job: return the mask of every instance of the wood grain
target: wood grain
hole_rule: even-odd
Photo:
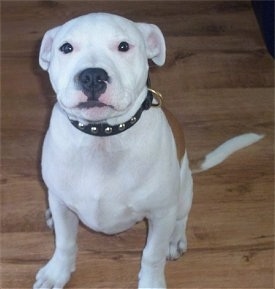
[[[265,133],[265,138],[258,143],[237,153],[221,165],[201,174],[195,175],[194,203],[192,208],[188,230],[189,251],[177,262],[168,262],[166,271],[169,288],[274,288],[274,220],[273,147],[274,79],[273,60],[267,53],[249,1],[45,1],[1,1],[2,47],[1,116],[2,120],[1,237],[1,288],[31,288],[36,271],[51,257],[54,239],[52,233],[45,225],[44,212],[47,205],[46,190],[41,179],[40,170],[41,145],[48,123],[50,111],[55,99],[46,73],[39,68],[37,58],[40,41],[45,31],[73,17],[93,11],[105,11],[119,14],[137,21],[155,23],[163,30],[167,44],[167,61],[163,68],[150,67],[152,87],[164,95],[166,105],[174,114],[184,128],[187,149],[191,160],[201,157],[219,144],[233,136],[246,132]],[[79,252],[77,269],[67,288],[136,288],[141,253],[146,237],[146,223],[139,223],[131,230],[115,236],[107,236],[95,233],[82,226],[79,233]]]

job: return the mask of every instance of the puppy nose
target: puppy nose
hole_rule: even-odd
[[[110,79],[107,73],[104,69],[98,68],[90,68],[83,70],[79,75],[78,80],[79,78],[79,83],[83,92],[88,98],[88,100],[92,100],[97,101],[102,93],[104,93],[107,87],[107,86],[106,82]]]

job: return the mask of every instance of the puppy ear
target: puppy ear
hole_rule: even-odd
[[[60,27],[57,27],[47,31],[43,37],[40,49],[39,58],[39,63],[42,69],[47,70],[48,70],[51,58],[52,46],[52,44],[56,34],[58,31]]]
[[[152,24],[141,23],[137,23],[137,27],[141,32],[144,38],[146,46],[147,54],[148,59],[152,59],[153,62],[159,66],[161,66],[164,64],[166,55],[166,47],[164,37],[161,31],[156,25]]]

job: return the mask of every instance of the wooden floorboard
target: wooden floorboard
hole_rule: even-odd
[[[50,110],[55,100],[47,75],[38,66],[38,50],[41,39],[45,31],[75,16],[94,11],[105,11],[119,14],[140,22],[151,22],[159,25],[165,36],[167,44],[167,61],[163,68],[151,67],[151,81],[154,88],[162,92],[166,105],[177,117],[184,128],[190,160],[198,159],[224,141],[241,133],[250,132],[265,134],[265,138],[256,144],[235,154],[221,165],[208,171],[194,176],[194,200],[188,228],[189,251],[178,261],[168,262],[166,271],[168,288],[274,288],[274,165],[273,161],[274,101],[274,61],[267,52],[249,1],[62,1],[1,1],[2,48],[1,63],[1,101],[2,135],[1,139],[2,161],[1,196],[1,288],[31,288],[36,272],[51,256],[53,248],[53,235],[44,222],[44,212],[46,208],[46,190],[41,178],[40,167],[41,146],[48,123]],[[79,235],[79,253],[76,270],[67,288],[136,288],[141,253],[146,239],[146,223],[140,223],[130,230],[119,235],[109,236],[95,233],[82,226]]]

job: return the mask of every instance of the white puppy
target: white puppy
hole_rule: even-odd
[[[49,128],[43,145],[42,168],[43,177],[49,191],[49,203],[56,235],[56,247],[52,259],[38,272],[34,288],[62,288],[68,281],[74,269],[77,249],[77,231],[79,219],[91,229],[108,234],[114,234],[126,230],[145,217],[148,221],[149,229],[147,242],[143,251],[139,276],[139,288],[166,288],[164,270],[166,259],[176,259],[187,249],[187,244],[185,232],[187,220],[192,201],[192,177],[184,147],[183,138],[178,125],[170,113],[159,108],[151,107],[153,96],[147,85],[148,71],[148,58],[158,65],[163,65],[165,58],[165,43],[161,31],[154,25],[133,22],[118,16],[101,13],[94,13],[74,19],[47,32],[42,41],[39,60],[41,67],[49,72],[51,83],[57,95],[57,102],[53,110]],[[242,147],[259,139],[258,135],[247,135],[242,137]],[[240,148],[232,146],[229,150],[220,149],[227,155]],[[222,158],[218,154],[217,161],[200,168],[205,169],[219,162]],[[210,159],[216,158],[215,153]]]

